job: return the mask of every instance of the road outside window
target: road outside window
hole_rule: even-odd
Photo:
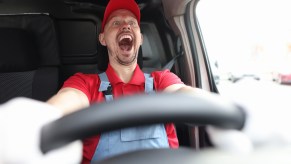
[[[222,95],[231,96],[249,96],[249,93],[272,94],[277,94],[281,98],[283,94],[290,98],[291,92],[291,23],[290,19],[291,13],[290,7],[291,1],[287,0],[268,1],[262,0],[200,0],[197,6],[197,15],[206,47],[208,55],[214,75],[219,80],[216,84],[219,91]]]

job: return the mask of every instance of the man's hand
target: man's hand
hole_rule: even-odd
[[[0,106],[0,163],[79,163],[81,159],[82,151],[82,146],[80,141],[77,141],[65,147],[43,154],[40,149],[40,133],[42,126],[62,116],[61,111],[57,109],[46,103],[26,98],[15,98],[4,104]]]
[[[207,131],[209,135],[211,140],[216,147],[220,149],[227,150],[234,152],[236,150],[240,152],[250,152],[256,148],[263,147],[268,147],[272,146],[283,147],[291,144],[291,135],[290,126],[291,122],[290,117],[291,113],[289,101],[286,101],[285,98],[278,98],[273,95],[269,94],[262,95],[259,93],[252,93],[252,95],[245,96],[242,94],[233,95],[232,99],[239,104],[240,104],[245,111],[247,115],[245,125],[241,131],[235,130],[229,130],[221,129],[214,127],[207,127]],[[286,97],[290,95],[288,95],[281,97]]]

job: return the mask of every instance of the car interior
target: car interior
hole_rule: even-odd
[[[5,91],[1,96],[1,103],[13,97],[20,96],[31,97],[40,100],[45,100],[54,94],[57,90],[68,77],[77,72],[92,73],[102,72],[107,68],[106,49],[99,44],[98,37],[103,10],[105,9],[106,1],[100,1],[102,4],[95,4],[90,2],[66,1],[53,1],[48,4],[41,2],[25,1],[21,3],[14,3],[8,1],[1,3],[1,37],[1,50],[5,53],[1,55],[1,72],[11,74],[19,72],[36,72],[35,75],[22,75],[31,81],[29,85],[33,87],[27,90],[35,91],[28,93],[9,93],[13,95],[8,97]],[[159,21],[164,19],[162,15],[158,10],[154,10],[147,11],[148,8],[159,8],[161,4],[154,1],[154,3],[143,3],[145,13],[142,19],[141,28],[144,38],[144,43],[141,48],[139,64],[145,72],[149,72],[160,69],[177,54],[177,50],[174,46],[178,44],[178,39],[165,22]],[[46,91],[37,89],[42,84],[46,87],[52,87],[50,93],[37,93]],[[4,86],[9,84],[8,80],[1,88],[8,88]],[[156,20],[150,19],[155,15]],[[51,81],[44,80],[44,76]],[[48,75],[55,76],[49,79]],[[43,80],[39,84],[37,80]],[[25,80],[21,79],[19,82]]]
[[[49,1],[43,0],[2,0],[0,3],[0,37],[0,103],[4,103],[13,98],[21,96],[43,101],[47,100],[57,92],[68,77],[78,72],[89,73],[99,73],[105,71],[107,67],[108,60],[106,48],[101,45],[98,40],[98,35],[101,28],[101,23],[107,0],[53,0]],[[203,52],[203,49],[198,49],[187,44],[187,41],[184,36],[189,27],[181,25],[179,27],[179,22],[184,21],[182,15],[186,10],[182,5],[178,6],[175,0],[137,0],[141,10],[141,31],[144,37],[144,42],[140,49],[139,54],[138,63],[144,72],[151,72],[155,70],[169,69],[180,77],[184,83],[201,88],[205,88],[214,92],[216,91],[213,79],[207,67],[207,59],[190,55],[191,51],[199,52]],[[191,126],[181,123],[176,124],[179,141],[181,146],[190,147],[197,149],[211,146],[210,142],[203,126]],[[199,63],[206,63],[203,70],[198,69]],[[199,37],[193,36],[192,41],[197,41],[200,45]],[[188,5],[197,5],[194,2]],[[192,17],[184,19],[191,19]],[[199,78],[205,76],[205,78]]]

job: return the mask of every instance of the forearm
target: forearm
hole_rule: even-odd
[[[89,106],[89,101],[86,95],[82,92],[76,89],[72,88],[66,88],[62,89],[55,95],[46,102],[61,110],[64,115],[74,112],[81,109]]]
[[[166,88],[165,88],[164,92],[178,92],[189,93],[194,94],[198,92],[200,93],[204,92],[208,92],[206,91],[201,90],[203,89],[196,88],[189,86],[188,86],[184,84],[173,84],[175,85],[171,85]]]

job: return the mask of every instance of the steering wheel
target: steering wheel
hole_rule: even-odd
[[[104,103],[94,104],[87,108],[65,116],[46,125],[42,128],[41,135],[41,149],[43,153],[47,152],[65,145],[75,140],[83,139],[100,133],[118,129],[149,124],[160,123],[185,123],[195,125],[211,125],[223,128],[240,129],[243,127],[246,118],[244,111],[237,105],[229,101],[223,99],[217,95],[211,94],[207,95],[203,94],[192,95],[185,93],[155,93],[157,94],[146,95],[142,94],[120,98],[110,102]],[[139,159],[147,159],[146,163],[152,163],[155,161],[161,163],[167,163],[180,162],[190,158],[193,160],[186,160],[191,162],[195,159],[195,152],[193,155],[193,150],[185,148],[180,148],[175,150],[169,149],[165,149],[143,150],[119,155],[96,163],[130,163],[143,162]]]

